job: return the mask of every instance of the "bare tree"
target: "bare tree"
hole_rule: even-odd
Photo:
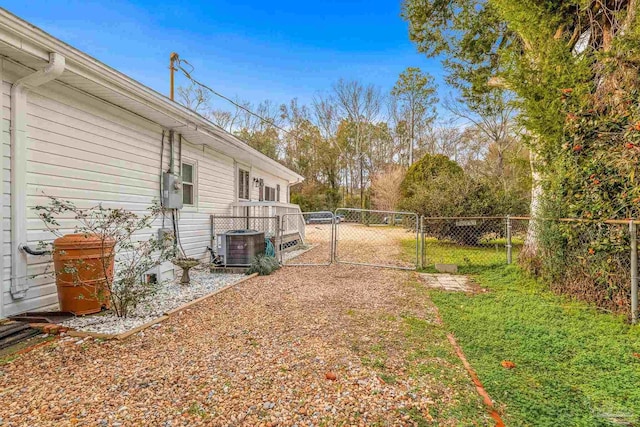
[[[213,123],[227,131],[230,132],[232,131],[235,117],[232,113],[228,111],[218,110],[212,110],[209,118]]]
[[[436,111],[434,105],[439,101],[435,94],[437,88],[431,75],[422,72],[419,68],[414,67],[410,67],[401,73],[391,92],[392,97],[396,100],[395,106],[407,125],[409,134],[408,165],[413,164],[414,158],[414,148],[416,140],[416,135],[419,130],[428,128],[436,117]]]
[[[401,109],[397,98],[391,95],[388,99],[387,112],[388,118],[387,120],[391,129],[394,142],[394,153],[392,158],[393,162],[407,166],[409,165],[409,150],[408,150],[410,134],[406,118]]]
[[[337,137],[339,124],[341,119],[339,109],[332,97],[321,94],[316,94],[312,100],[312,119],[319,131],[322,137],[338,156],[335,160],[338,169],[337,174],[337,187],[343,186],[342,199],[344,203],[345,196],[345,192],[348,186],[348,174],[345,168],[346,159],[344,149],[338,144]]]
[[[405,175],[405,169],[399,165],[389,165],[385,170],[373,176],[371,186],[373,206],[377,209],[388,211],[392,211],[396,210],[402,198],[400,187]]]
[[[207,90],[198,85],[190,84],[188,87],[181,86],[177,88],[178,102],[193,111],[198,113],[207,118],[209,118],[209,113],[211,98],[211,93]]]
[[[364,158],[363,154],[366,142],[370,138],[367,134],[367,124],[373,123],[380,115],[382,100],[380,89],[373,85],[364,85],[357,81],[347,81],[340,79],[333,87],[333,96],[338,109],[348,121],[354,124],[354,131],[355,161],[358,162],[359,176],[360,197],[361,207],[365,208],[364,187],[365,189],[364,176]]]
[[[417,149],[420,158],[425,154],[439,154],[444,155],[457,162],[461,161],[463,151],[465,150],[465,129],[462,127],[450,122],[444,122],[429,128]]]
[[[481,139],[486,141],[496,155],[495,175],[501,182],[506,191],[507,183],[505,177],[505,154],[521,142],[520,132],[514,119],[515,109],[506,96],[506,92],[497,90],[486,97],[487,101],[481,111],[474,111],[463,102],[456,102],[451,99],[445,100],[445,108],[455,116],[464,121],[466,125],[471,125],[479,131]]]
[[[312,110],[315,124],[319,129],[325,139],[335,138],[340,120],[340,116],[337,105],[334,103],[332,98],[321,94],[316,94],[312,100]]]
[[[211,109],[208,118],[215,124],[229,132],[232,133],[238,128],[242,110],[237,106],[233,105],[233,110]],[[237,99],[234,102],[239,105],[248,105],[248,102]]]

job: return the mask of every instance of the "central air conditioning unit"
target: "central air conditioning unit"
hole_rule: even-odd
[[[266,248],[265,237],[265,233],[253,230],[232,230],[216,236],[217,248],[217,254],[221,259],[222,265],[227,266],[239,266],[237,267],[249,266],[256,255],[264,253]]]

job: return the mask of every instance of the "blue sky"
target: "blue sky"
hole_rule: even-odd
[[[267,99],[282,103],[295,97],[307,104],[315,93],[329,90],[332,84],[340,78],[355,79],[390,90],[402,70],[409,66],[417,66],[434,75],[439,83],[442,96],[446,93],[439,61],[428,59],[418,53],[408,38],[407,25],[400,17],[400,0],[327,0],[318,2],[246,0],[138,1],[110,0],[97,1],[77,0],[60,1],[22,0],[3,0],[3,7],[47,32],[162,93],[168,94],[168,59],[170,52],[175,51],[195,66],[194,76],[226,95],[256,102]]]

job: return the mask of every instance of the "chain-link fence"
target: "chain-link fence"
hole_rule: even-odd
[[[462,273],[472,272],[478,268],[494,265],[507,264],[507,223],[505,217],[469,217],[467,218],[422,218],[422,262],[423,268],[443,271],[458,271]]]
[[[335,214],[336,227],[334,257],[337,262],[342,263],[406,269],[415,269],[419,264],[418,225],[419,221],[417,214],[404,212],[393,212],[342,208],[337,210]]]
[[[535,224],[525,217],[518,217],[514,218],[508,216],[505,220],[507,224],[507,245],[505,246],[507,253],[507,263],[510,264],[517,261],[523,249],[528,234],[533,232],[533,228]]]
[[[637,222],[616,220],[606,221],[591,221],[564,219],[533,219],[522,217],[419,218],[415,213],[391,212],[342,208],[334,212],[317,212],[286,215],[279,217],[211,216],[211,251],[214,264],[229,264],[229,246],[222,243],[231,234],[235,242],[250,241],[251,230],[264,233],[264,247],[285,265],[328,265],[333,262],[405,269],[421,267],[427,271],[475,273],[487,268],[518,262],[562,292],[618,313],[631,307],[632,320],[637,320],[638,304]]]
[[[212,260],[212,264],[220,266],[245,266],[250,264],[253,252],[266,253],[279,259],[282,245],[280,217],[220,216],[212,215],[210,219],[211,227],[211,241],[210,248]],[[259,236],[252,232],[263,233],[265,241],[260,245]]]
[[[616,312],[627,311],[632,304],[632,284],[636,283],[637,267],[633,250],[637,236],[636,226],[628,221],[607,221],[543,220],[513,219],[512,223],[528,222],[527,231],[537,243],[535,256],[524,252],[520,258],[520,263],[545,280],[555,289],[578,299],[594,303],[599,307]]]
[[[280,251],[281,263],[288,266],[315,266],[332,264],[333,254],[334,229],[335,219],[333,212],[324,211],[318,212],[283,214],[282,219],[282,250]]]
[[[632,320],[636,321],[638,303],[637,224],[631,221],[587,221],[567,219],[545,219],[535,220],[524,217],[469,217],[465,218],[421,218],[421,241],[422,267],[428,271],[473,273],[497,266],[518,262],[558,291],[615,312],[627,311],[631,306]]]

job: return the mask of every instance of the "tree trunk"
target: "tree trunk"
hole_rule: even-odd
[[[414,162],[414,147],[415,133],[414,112],[415,107],[413,106],[412,105],[411,116],[411,130],[410,135],[409,156],[409,167],[411,167]]]
[[[541,218],[541,205],[543,193],[542,184],[541,186],[542,175],[539,169],[538,159],[533,148],[530,152],[530,160],[532,183],[531,195],[530,214],[531,219],[529,222],[526,236],[521,256],[527,259],[535,258],[538,252],[538,229],[537,224]]]
[[[365,209],[364,191],[364,187],[363,160],[362,155],[361,153],[360,160],[360,191],[361,205],[361,209]]]

